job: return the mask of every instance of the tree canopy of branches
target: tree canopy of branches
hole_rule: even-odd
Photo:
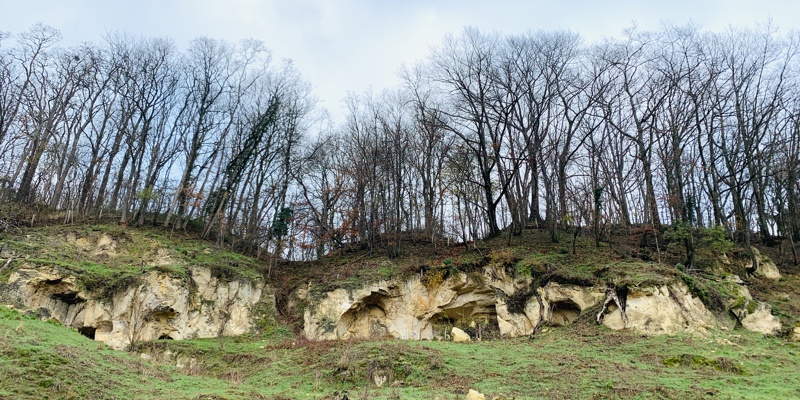
[[[608,225],[648,225],[658,233],[668,226],[723,228],[749,248],[753,235],[765,243],[786,237],[793,245],[800,232],[798,181],[800,174],[800,34],[782,34],[769,24],[710,33],[695,26],[666,26],[657,31],[624,30],[619,37],[588,44],[576,33],[534,31],[517,35],[485,33],[471,27],[447,36],[424,60],[402,69],[398,88],[347,95],[344,122],[335,126],[317,108],[309,86],[290,62],[275,63],[261,42],[248,40],[235,44],[199,37],[182,52],[168,39],[109,35],[104,43],[59,48],[60,33],[42,24],[18,35],[0,34],[0,201],[44,205],[86,218],[113,215],[123,223],[151,223],[179,229],[198,224],[204,234],[254,251],[307,260],[347,245],[387,249],[391,257],[401,253],[404,240],[452,240],[466,242],[507,233],[517,236],[526,225],[549,229],[555,242],[563,230],[592,227],[598,246]]]

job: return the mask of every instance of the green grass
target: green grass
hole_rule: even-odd
[[[153,355],[153,361],[146,361],[134,354],[113,351],[58,324],[41,321],[0,306],[0,398],[31,399],[90,399],[113,398],[196,399],[200,398],[231,399],[271,398],[276,399],[322,399],[345,390],[352,399],[372,398],[431,399],[461,399],[469,389],[477,389],[489,398],[502,395],[505,399],[634,398],[690,399],[712,395],[716,398],[797,398],[800,394],[800,346],[746,331],[716,332],[704,337],[682,335],[649,337],[582,324],[559,328],[546,328],[531,341],[526,338],[460,344],[431,341],[371,341],[307,342],[283,328],[273,329],[269,335],[183,341],[161,341],[141,344],[141,351]],[[378,389],[368,380],[370,371],[391,375],[391,380]]]
[[[131,354],[111,350],[101,343],[92,341],[56,323],[40,321],[0,306],[0,394],[0,398],[29,399],[97,399],[150,397],[155,398],[193,398],[202,393],[225,393],[216,387],[226,386],[215,379],[207,377],[200,378],[177,373],[174,368],[145,362]]]

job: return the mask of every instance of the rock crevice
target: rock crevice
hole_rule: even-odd
[[[780,320],[772,315],[768,304],[754,301],[745,286],[737,281],[728,282],[738,288],[739,298],[726,305],[731,315],[715,315],[680,281],[660,285],[626,288],[623,296],[609,302],[609,287],[552,283],[534,289],[531,278],[512,277],[501,268],[486,267],[480,272],[454,274],[434,286],[420,277],[374,282],[353,290],[337,289],[323,294],[321,298],[311,298],[313,284],[297,289],[289,298],[291,309],[303,309],[303,332],[308,339],[315,340],[394,338],[416,340],[451,339],[454,326],[459,328],[474,339],[531,335],[544,323],[554,326],[569,325],[591,311],[590,319],[599,321],[610,329],[634,329],[646,334],[667,334],[679,332],[703,332],[711,328],[731,328],[738,322],[743,328],[774,335],[781,331]],[[262,281],[223,281],[207,268],[191,267],[182,279],[157,270],[146,273],[128,288],[103,296],[83,290],[76,277],[56,268],[24,265],[11,273],[4,297],[44,317],[54,318],[90,338],[104,342],[116,349],[126,349],[139,342],[160,339],[184,339],[239,335],[263,328],[275,321],[275,291]]]
[[[514,337],[530,335],[542,321],[555,326],[572,324],[591,308],[602,311],[604,318],[599,319],[605,326],[616,330],[628,328],[647,334],[667,334],[681,332],[704,332],[711,328],[733,327],[734,321],[729,317],[716,315],[707,309],[700,299],[693,296],[683,281],[654,286],[625,288],[625,297],[617,302],[604,303],[607,297],[607,288],[600,286],[581,286],[551,282],[530,292],[530,280],[509,277],[502,269],[485,268],[482,279],[471,279],[464,273],[452,276],[434,288],[428,287],[418,276],[402,281],[385,281],[373,283],[356,290],[339,289],[326,293],[321,299],[310,301],[304,312],[304,334],[311,340],[388,337],[403,339],[447,339],[453,326],[472,328],[473,337],[482,329],[495,327],[499,337]],[[764,309],[759,309],[752,318],[763,317]],[[623,302],[626,312],[623,317],[618,302]],[[770,332],[775,332],[774,327],[769,326]]]
[[[61,271],[57,268],[44,268],[27,265],[14,271],[9,278],[7,289],[11,292],[8,297],[20,305],[57,320],[65,325],[76,329],[85,336],[101,341],[116,349],[126,349],[140,341],[154,340],[167,338],[176,340],[246,334],[253,330],[256,323],[253,308],[266,304],[273,315],[275,306],[274,289],[260,281],[246,282],[234,281],[226,282],[212,276],[208,268],[190,267],[186,278],[177,278],[162,272],[152,271],[141,276],[136,284],[107,296],[100,296],[83,290],[75,277]]]

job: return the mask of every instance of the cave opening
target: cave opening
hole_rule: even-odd
[[[92,340],[95,340],[95,336],[97,328],[95,327],[86,326],[78,328],[78,332],[82,335]]]
[[[556,326],[564,326],[572,324],[580,315],[582,310],[576,303],[568,299],[567,300],[559,301],[551,303],[551,311],[550,324]]]
[[[144,319],[150,321],[163,320],[167,320],[174,319],[178,314],[173,308],[165,306],[161,306],[163,307],[158,307],[152,310]]]
[[[468,334],[471,338],[483,340],[500,338],[500,330],[495,305],[488,306],[483,304],[473,303],[468,303],[462,306],[445,309],[435,315],[429,320],[432,330],[433,337],[438,337],[443,339],[448,338],[452,327],[458,327]]]
[[[86,300],[80,297],[76,292],[68,292],[66,293],[55,293],[50,296],[54,299],[59,300],[70,305],[78,304]]]
[[[354,305],[346,312],[342,315],[336,328],[338,337],[347,337],[352,336],[362,338],[381,338],[390,335],[386,326],[386,319],[385,302],[389,297],[388,293],[380,292],[373,292]]]

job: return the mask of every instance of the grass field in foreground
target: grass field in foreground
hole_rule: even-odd
[[[696,398],[757,398],[784,399],[800,397],[800,345],[746,331],[712,332],[705,336],[682,335],[647,337],[631,332],[615,332],[602,327],[582,325],[546,329],[532,341],[526,338],[458,344],[449,342],[403,341],[307,342],[281,328],[266,336],[184,341],[162,341],[143,344],[143,351],[155,357],[150,361],[131,353],[116,352],[54,322],[44,322],[0,306],[0,398],[17,399],[324,399],[344,390],[351,399],[462,399],[470,388],[481,391],[489,399],[500,395],[505,399],[640,398],[689,399]],[[369,382],[370,372],[387,376],[387,382],[379,389]]]

